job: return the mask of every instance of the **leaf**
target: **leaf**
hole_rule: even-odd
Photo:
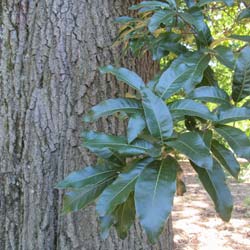
[[[135,10],[146,7],[149,7],[154,8],[152,10],[160,8],[169,8],[169,5],[166,3],[164,3],[160,1],[142,1],[142,2],[136,5],[132,5],[129,9],[131,10]]]
[[[207,147],[208,148],[210,149],[211,148],[211,144],[213,135],[212,131],[207,129],[208,130],[205,130],[201,132],[200,131],[201,138],[202,136],[203,141]]]
[[[150,19],[148,24],[148,28],[151,33],[152,33],[162,24],[168,26],[172,25],[173,21],[174,13],[172,10],[160,10],[156,12],[155,12],[151,18]]]
[[[146,141],[142,140],[137,140],[135,141],[131,144],[127,144],[127,139],[123,136],[114,136],[96,132],[90,131],[86,131],[82,134],[83,140],[84,138],[83,146],[84,146],[90,150],[95,153],[97,152],[97,153],[101,150],[108,150],[112,153],[111,149],[112,150],[119,153],[120,154],[130,155],[147,154],[152,156],[153,157],[159,155],[160,149],[157,148],[152,144]]]
[[[198,103],[192,100],[186,99],[182,99],[184,100],[179,100],[172,103],[169,106],[170,111],[174,119],[187,115],[190,116],[196,116],[205,119],[213,121],[216,121],[217,119],[216,115],[210,112],[208,108],[204,105],[200,103]]]
[[[210,66],[208,66],[205,71],[204,70],[203,77],[201,83],[197,85],[197,87],[204,86],[210,86],[219,87],[218,84],[217,80],[216,80],[214,72]]]
[[[222,144],[221,144],[216,140],[212,140],[212,144],[211,149],[213,153],[216,158],[221,164],[223,166],[228,170],[231,175],[237,179],[240,171],[240,166],[233,153],[229,150]]]
[[[149,89],[145,88],[142,93],[142,103],[144,110],[145,117],[148,129],[153,136],[161,138],[161,140],[168,137],[172,135],[173,129],[173,124],[171,115],[168,108],[166,104]]]
[[[133,223],[135,219],[135,212],[134,195],[131,193],[127,200],[122,204],[118,206],[117,210],[116,211],[116,220],[115,227],[118,235],[121,239],[125,239],[127,237],[127,233]]]
[[[113,114],[117,112],[134,113],[139,112],[137,111],[142,111],[142,107],[140,102],[138,100],[131,98],[119,98],[115,99],[109,99],[104,101],[90,109],[90,110],[84,117],[84,122],[91,122],[95,121],[101,117],[104,116],[108,116]]]
[[[100,225],[101,237],[103,240],[107,239],[107,238],[109,234],[110,229],[114,222],[114,218],[115,220],[113,213],[112,215],[108,215],[103,217],[98,218],[100,219]]]
[[[172,62],[169,68],[164,72],[160,78],[158,83],[155,89],[161,98],[165,100],[177,92],[183,87],[186,91],[186,92],[190,92],[194,87],[197,83],[201,82],[203,75],[204,70],[207,68],[209,60],[209,56],[202,54],[198,52],[189,52],[180,56]]]
[[[198,2],[198,6],[201,7],[210,3],[215,2],[222,2],[226,4],[228,6],[232,6],[234,4],[234,0],[201,0]]]
[[[144,87],[145,87],[145,85],[142,79],[135,73],[125,68],[116,68],[111,65],[108,66],[100,68],[101,73],[110,73],[114,75],[117,79],[126,83],[131,87],[137,90],[139,90]]]
[[[138,136],[143,130],[146,126],[145,117],[140,113],[134,113],[130,118],[128,124],[127,135],[128,139],[128,143],[130,143],[138,137]]]
[[[214,160],[212,169],[208,170],[201,168],[197,166],[192,162],[190,162],[194,169],[198,174],[200,180],[202,184],[210,196],[213,201],[214,202],[216,211],[218,212],[223,221],[228,221],[230,220],[233,207],[233,203],[232,196],[228,187],[225,181],[225,177],[224,173],[219,164],[216,160]]]
[[[97,166],[95,167],[86,167],[78,171],[73,172],[70,174],[62,181],[57,184],[56,188],[61,189],[69,188],[73,188],[77,189],[78,188],[82,188],[89,185],[97,183],[102,180],[113,176],[117,174],[117,169],[107,168],[106,168],[102,166]]]
[[[218,123],[226,123],[233,122],[237,121],[250,119],[250,109],[245,107],[239,107],[241,108],[233,107],[228,109],[220,111],[218,115]]]
[[[118,205],[123,203],[127,200],[129,195],[134,189],[135,184],[143,169],[154,160],[151,158],[146,158],[142,160],[138,162],[138,161],[131,167],[129,171],[120,174],[116,180],[109,186],[104,190],[99,199],[97,203],[96,208],[97,211],[100,216],[104,216],[112,213]]]
[[[162,231],[166,220],[171,212],[172,208],[173,200],[176,189],[176,175],[178,164],[172,157],[168,156],[165,160],[159,161],[155,161],[146,167],[141,174],[136,184],[135,189],[135,198],[136,212],[141,223],[147,234],[148,238],[151,242],[155,242],[155,241]]]
[[[239,56],[236,62],[236,66],[233,78],[232,93],[232,97],[235,102],[238,102],[250,95],[250,55],[249,57],[250,51],[250,46],[246,46],[243,50],[242,49]]]
[[[194,99],[209,102],[223,104],[228,104],[230,103],[230,99],[226,92],[223,90],[217,87],[207,86],[201,86],[203,87],[195,88],[188,96],[189,99]]]
[[[181,134],[180,135],[177,140],[168,141],[167,144],[168,145],[174,148],[180,152],[180,153],[184,154],[200,167],[207,169],[211,169],[213,164],[212,156],[210,154],[209,149],[205,144],[203,141],[201,136],[196,132],[189,132]]]
[[[238,40],[246,42],[250,42],[250,36],[246,35],[240,35],[232,34],[234,35],[231,35],[228,37],[236,40]]]
[[[233,70],[234,68],[235,61],[233,52],[232,51],[230,48],[223,46],[220,45],[215,48],[214,49],[215,53],[216,51],[216,55],[215,55],[219,62],[226,66],[227,67]]]
[[[96,199],[102,192],[105,188],[106,186],[110,185],[113,181],[115,179],[116,175],[106,177],[100,180],[94,184],[91,184],[82,188],[78,189],[73,189],[72,191],[65,193],[64,198],[64,206],[63,211],[67,213],[68,212],[72,212],[77,211],[84,208]]]
[[[239,14],[237,18],[239,20],[245,19],[246,18],[250,18],[250,7],[243,9]]]
[[[229,126],[224,125],[220,125],[215,127],[215,131],[221,135],[228,143],[229,145],[233,150],[236,154],[238,156],[243,158],[250,159],[250,141],[249,139],[244,132],[243,133],[240,129]]]

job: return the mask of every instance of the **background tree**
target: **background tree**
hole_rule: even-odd
[[[105,242],[101,241],[97,228],[96,217],[91,207],[86,213],[81,212],[65,216],[61,215],[61,197],[54,187],[55,183],[70,172],[92,162],[92,158],[79,147],[80,143],[79,135],[82,130],[82,116],[86,109],[107,97],[123,94],[128,91],[122,86],[117,84],[108,76],[100,77],[97,67],[114,62],[118,51],[109,47],[116,35],[116,29],[113,23],[114,17],[126,14],[128,7],[133,1],[102,0],[88,1],[57,0],[53,1],[3,0],[1,4],[1,73],[0,96],[0,236],[0,249],[21,249],[25,250],[42,249],[164,249],[171,248],[171,235],[166,233],[154,247],[148,245],[139,225],[132,230],[126,241],[119,241],[114,233]],[[143,63],[135,63],[133,59],[127,57],[124,61],[130,68],[134,68],[146,78],[153,69],[150,59],[144,58]],[[95,124],[96,128],[115,133],[121,133],[124,128],[123,123],[116,120],[102,120]]]

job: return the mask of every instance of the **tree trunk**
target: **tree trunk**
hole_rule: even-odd
[[[123,241],[119,240],[113,231],[108,239],[103,242],[100,238],[94,209],[90,207],[83,211],[68,215],[61,214],[62,202],[62,195],[54,187],[57,182],[62,179],[70,172],[94,161],[89,153],[81,148],[80,133],[83,129],[82,116],[86,110],[98,102],[110,96],[123,96],[127,90],[124,86],[115,82],[110,76],[101,76],[97,70],[99,66],[114,63],[119,54],[119,50],[111,47],[117,32],[113,22],[114,17],[126,14],[131,1],[113,0],[2,0],[0,10],[1,81],[0,92],[0,250],[7,250],[65,250],[89,250],[100,249],[107,250],[172,249],[172,237],[171,222],[167,223],[166,229],[159,242],[154,246],[148,245],[144,234],[137,223],[132,230],[127,239]],[[137,63],[132,59],[127,57],[122,61],[131,68],[136,68],[138,73],[143,73],[145,80],[154,69],[150,60],[145,57],[142,63]],[[95,129],[108,131],[114,133],[123,133],[124,125],[117,121],[110,119],[96,122]]]

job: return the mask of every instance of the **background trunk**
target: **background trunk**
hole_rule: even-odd
[[[88,250],[99,249],[115,250],[124,249],[134,250],[161,249],[172,249],[172,236],[169,222],[161,239],[154,247],[147,245],[145,236],[137,223],[125,241],[118,240],[114,231],[106,241],[101,240],[98,233],[98,226],[93,208],[66,216],[60,214],[62,204],[61,195],[54,188],[55,184],[70,172],[92,162],[90,155],[80,147],[80,133],[82,129],[82,115],[88,108],[109,96],[123,96],[126,91],[124,86],[115,82],[108,76],[100,76],[97,70],[98,66],[114,63],[119,51],[110,47],[117,33],[113,23],[114,17],[126,14],[131,1],[117,0],[66,0],[2,0],[0,9],[1,27],[1,42],[0,130],[0,250],[10,249],[29,250],[65,249],[69,250],[84,249]],[[125,58],[123,62],[131,68],[136,68],[139,73],[144,72],[144,80],[154,69],[151,62],[145,58],[142,63],[136,63],[130,58]],[[113,120],[102,120],[97,123],[95,128],[115,133],[121,133],[125,129],[123,124]]]

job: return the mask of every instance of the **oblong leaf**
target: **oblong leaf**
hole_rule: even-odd
[[[135,184],[143,169],[154,160],[151,158],[146,158],[144,159],[136,162],[127,172],[121,173],[115,181],[108,187],[104,190],[99,199],[96,206],[96,209],[99,215],[102,216],[112,213],[118,205],[124,203],[127,199],[129,195],[134,189]]]
[[[224,125],[220,125],[215,127],[215,131],[219,133],[228,143],[229,145],[233,150],[236,154],[238,156],[243,158],[250,159],[250,141],[249,139],[244,132],[243,133],[240,129],[229,126]]]
[[[188,94],[192,90],[195,85],[201,82],[203,75],[204,70],[207,68],[210,59],[208,55],[206,55],[196,52],[191,52],[193,53],[188,52],[180,56],[172,62],[169,68],[164,72],[160,78],[158,83],[155,88],[156,91],[159,95],[164,100],[168,98],[172,95],[177,92],[183,87]]]
[[[223,145],[221,144],[216,140],[212,140],[211,148],[212,152],[216,158],[221,164],[223,166],[228,170],[231,175],[237,179],[240,171],[240,166],[233,153]]]
[[[127,135],[128,139],[128,143],[130,143],[138,137],[138,136],[143,130],[146,126],[145,118],[142,113],[134,113],[130,118],[128,124]]]
[[[173,124],[171,115],[168,108],[166,104],[149,89],[145,88],[142,93],[142,103],[146,120],[147,126],[150,132],[153,136],[161,138],[161,140],[168,137],[172,135],[173,129]]]
[[[180,152],[180,153],[184,154],[200,167],[208,169],[211,169],[213,165],[213,160],[208,147],[207,147],[198,132],[188,132],[186,133],[180,134],[180,135],[177,140],[168,141],[167,144],[168,145],[174,148]]]
[[[184,117],[185,115],[192,116],[196,116],[205,119],[213,121],[217,121],[217,116],[211,112],[209,110],[206,106],[200,103],[198,103],[192,100],[186,99],[182,100],[179,100],[174,102],[169,105],[170,111],[174,119],[178,119],[180,117]]]
[[[141,78],[135,73],[125,68],[116,68],[111,65],[108,66],[100,68],[101,73],[110,73],[114,75],[117,79],[126,83],[133,88],[137,90],[139,90],[144,87],[145,87],[145,84]]]
[[[155,241],[162,231],[166,220],[168,217],[172,209],[173,200],[176,189],[176,176],[178,164],[172,157],[168,156],[165,160],[161,161],[155,161],[149,165],[144,169],[136,183],[135,190],[135,196],[136,212],[139,218],[140,222],[145,230],[147,234],[148,238],[151,242],[155,242]]]
[[[142,111],[142,107],[141,103],[137,100],[133,98],[118,98],[114,99],[110,99],[106,100],[95,106],[91,108],[89,112],[83,117],[84,122],[91,122],[95,121],[101,117],[104,116],[108,116],[113,114],[117,112],[134,113],[141,111]]]
[[[88,185],[94,184],[102,180],[113,176],[117,173],[117,169],[107,168],[102,167],[98,166],[94,167],[89,166],[91,167],[86,167],[78,171],[73,172],[69,175],[62,181],[57,184],[56,188],[62,189],[69,188],[82,188]]]
[[[245,107],[241,107],[239,108],[235,107],[225,110],[221,110],[218,114],[218,123],[226,123],[238,121],[242,120],[246,120],[250,119],[250,109]]]
[[[239,20],[245,19],[246,18],[250,18],[250,7],[243,9],[239,14],[237,18]]]
[[[226,92],[223,90],[217,87],[209,86],[201,86],[203,87],[195,88],[188,96],[188,98],[193,99],[195,99],[203,101],[216,103],[225,104],[229,104],[230,100],[230,99]]]
[[[110,177],[106,177],[99,181],[94,184],[86,186],[83,188],[77,189],[73,189],[72,191],[65,193],[64,198],[63,211],[67,213],[68,212],[72,212],[77,211],[84,208],[96,199],[102,192],[105,188],[107,186],[112,183],[116,176],[116,175]]]
[[[232,97],[235,102],[238,102],[250,95],[250,55],[249,57],[250,51],[250,46],[248,46],[243,49],[242,49],[238,58],[236,62],[236,66],[233,78],[232,93]]]
[[[235,34],[228,36],[233,39],[242,41],[246,42],[250,42],[250,36],[248,35],[238,35]]]
[[[115,151],[122,155],[131,155],[146,154],[151,156],[154,157],[158,156],[160,152],[160,149],[154,145],[146,141],[142,140],[136,140],[131,144],[127,144],[127,139],[123,136],[118,136],[108,135],[104,133],[100,133],[91,131],[86,131],[82,134],[83,142],[83,146],[87,148],[93,152],[96,153],[103,150],[109,150],[109,152]]]
[[[212,169],[208,170],[201,168],[197,167],[192,161],[191,164],[194,169],[198,174],[198,176],[201,182],[206,190],[213,201],[215,205],[215,208],[218,213],[222,219],[222,220],[226,221],[230,220],[233,207],[233,201],[232,196],[228,187],[226,184],[225,180],[225,176],[223,171],[219,164],[216,160],[214,160]]]

